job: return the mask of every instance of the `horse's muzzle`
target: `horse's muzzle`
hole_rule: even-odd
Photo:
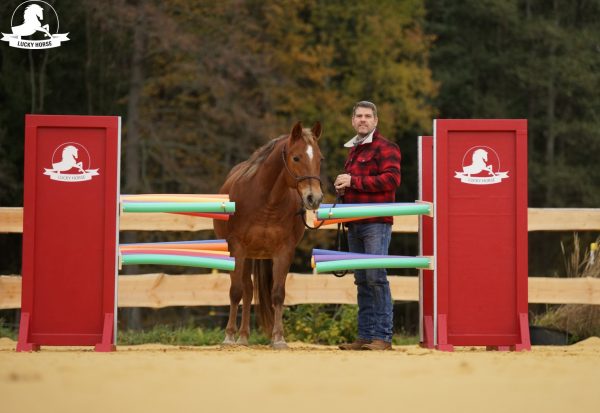
[[[314,192],[310,192],[310,193],[304,196],[303,195],[303,200],[305,208],[310,210],[314,210],[318,209],[319,206],[323,199],[323,195],[322,193],[318,195],[313,193]]]

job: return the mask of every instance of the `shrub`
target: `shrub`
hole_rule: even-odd
[[[586,305],[566,304],[557,307],[540,316],[534,323],[542,326],[556,328],[570,333],[572,337],[572,341],[578,341],[593,336],[600,336],[600,306],[594,305]],[[565,265],[565,270],[568,277],[589,277],[600,278],[600,257],[598,257],[598,250],[591,246],[582,253],[581,251],[579,237],[575,233],[573,241],[573,250],[567,253],[565,246],[561,242],[561,247],[563,254]],[[600,237],[593,245],[597,246],[600,241]]]
[[[1,318],[0,319],[0,338],[3,337],[7,337],[13,340],[17,340],[17,332],[13,329],[12,329],[7,325],[5,324],[5,320]]]
[[[284,313],[284,327],[287,341],[299,341],[316,344],[327,344],[331,345],[355,340],[357,332],[357,317],[358,307],[355,305],[336,305],[314,304],[307,304],[287,307]]]

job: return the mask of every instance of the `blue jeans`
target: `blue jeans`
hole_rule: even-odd
[[[393,316],[393,304],[386,269],[378,269],[356,270],[354,276],[357,287],[358,313],[358,338],[366,340],[372,340],[377,339],[392,342]],[[391,224],[381,223],[351,223],[348,227],[348,243],[350,252],[383,255],[387,255],[391,237]]]

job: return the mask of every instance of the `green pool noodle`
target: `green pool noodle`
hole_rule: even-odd
[[[317,212],[317,218],[321,220],[326,219],[369,217],[393,216],[404,215],[426,215],[430,214],[430,204],[424,204],[417,203],[413,204],[390,206],[374,206],[370,207],[366,204],[360,207],[351,207],[329,208],[319,209]]]
[[[231,213],[235,212],[235,202],[153,202],[124,202],[122,205],[123,212],[153,212],[202,212],[207,213],[216,212],[222,212]]]
[[[316,264],[316,268],[317,272],[327,272],[344,270],[359,269],[388,268],[429,268],[431,260],[427,257],[408,257],[404,258],[389,258],[367,259],[344,260],[334,261],[320,262]]]
[[[203,257],[196,257],[176,255],[146,254],[128,254],[121,256],[123,266],[124,265],[153,264],[158,265],[175,265],[197,267],[212,268],[229,271],[233,271],[235,268],[235,261],[218,259]]]

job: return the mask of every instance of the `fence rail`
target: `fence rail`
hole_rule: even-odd
[[[172,306],[208,306],[229,305],[229,274],[170,275],[158,273],[127,276],[120,276],[118,282],[118,307],[139,307],[160,308]],[[341,278],[326,275],[292,274],[287,275],[285,304],[290,305],[311,303],[334,304],[356,304],[356,290],[352,276]],[[567,278],[529,277],[529,303],[564,304],[600,304],[600,278]],[[0,309],[11,309],[20,308],[21,298],[21,276],[0,276]],[[418,283],[418,277],[398,276],[389,276],[392,297],[396,301],[419,301]]]
[[[528,208],[528,231],[600,231],[600,208]],[[120,218],[120,230],[159,231],[196,231],[213,229],[211,220],[182,215],[158,213],[127,213]],[[2,207],[0,211],[0,233],[22,233],[23,207]],[[400,216],[394,217],[393,232],[418,232],[418,218],[414,216]],[[336,229],[336,225],[322,226],[322,229]],[[308,221],[311,222],[315,214],[309,213]]]
[[[118,307],[142,307],[159,308],[173,306],[228,305],[229,276],[225,274],[193,275],[169,275],[161,273],[119,277]],[[286,286],[286,304],[291,305],[305,303],[334,303],[351,304],[356,303],[356,290],[352,277],[338,278],[326,275],[289,274]],[[600,304],[600,280],[595,278],[579,278],[529,277],[529,303],[566,304]],[[529,208],[528,231],[600,231],[600,209],[557,209]],[[128,213],[121,217],[120,230],[166,231],[189,231],[212,230],[212,221],[181,215],[156,213]],[[20,308],[21,292],[21,276],[0,276],[0,309]],[[418,277],[393,276],[389,277],[393,299],[397,301],[418,301]],[[0,209],[0,233],[22,233],[23,208],[18,207],[10,208],[4,207]],[[401,216],[394,219],[393,231],[408,233],[418,231],[418,219],[413,216]],[[337,226],[327,226],[322,229],[335,229]]]

